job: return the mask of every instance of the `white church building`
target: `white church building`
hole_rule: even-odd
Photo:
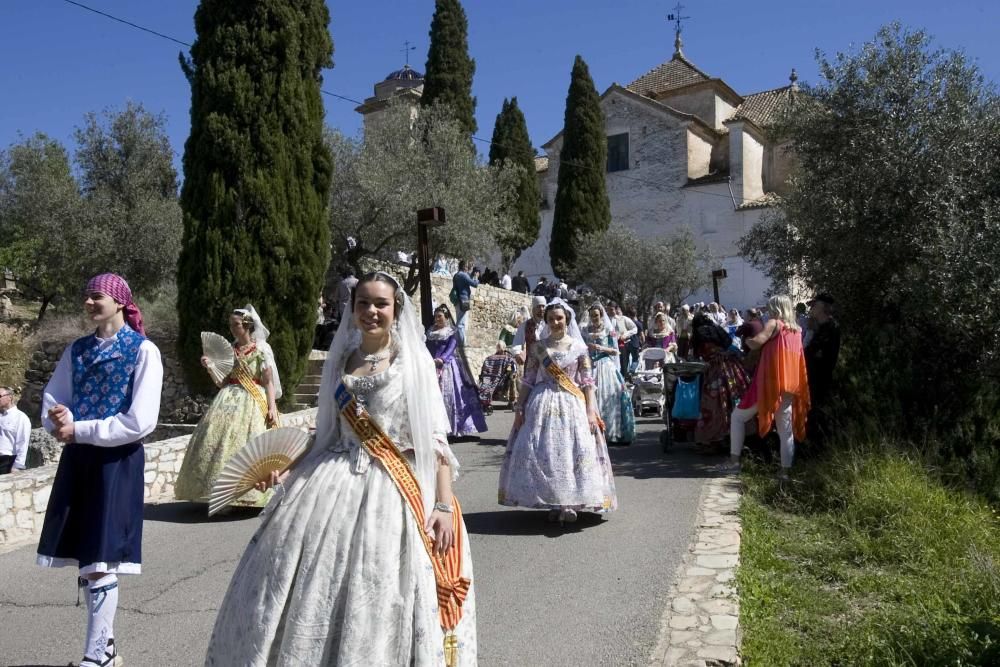
[[[726,306],[742,309],[762,303],[770,281],[738,255],[737,241],[757,222],[782,192],[790,161],[784,146],[769,138],[768,129],[781,106],[794,98],[797,88],[794,69],[788,86],[741,96],[721,79],[701,71],[683,55],[679,34],[673,57],[625,86],[614,83],[601,96],[608,140],[607,187],[613,224],[624,224],[642,238],[667,235],[687,227],[699,244],[708,248],[713,260],[712,270],[724,270],[727,277],[718,281],[720,302]],[[542,146],[547,156],[536,159],[542,195],[540,236],[536,243],[520,256],[513,270],[523,270],[533,284],[539,276],[552,277],[549,248],[563,134],[558,134]],[[713,301],[712,287],[692,296],[690,301]]]
[[[684,56],[678,31],[673,57],[625,86],[614,83],[601,96],[608,146],[606,181],[613,224],[623,224],[641,237],[658,237],[688,228],[699,245],[708,249],[712,257],[711,271],[727,275],[718,281],[720,303],[741,309],[762,304],[770,281],[738,255],[737,242],[773,206],[787,179],[790,159],[785,145],[774,142],[767,132],[781,106],[796,98],[796,75],[793,69],[788,86],[741,95],[721,79],[703,72]],[[549,248],[563,134],[558,134],[542,146],[547,156],[535,158],[541,189],[541,229],[538,241],[522,253],[510,274],[522,269],[533,285],[541,276],[553,277]],[[423,89],[423,75],[408,66],[390,74],[356,110],[364,115],[366,127],[378,122],[390,99],[402,96],[416,108]],[[713,301],[712,287],[692,295],[688,301]]]

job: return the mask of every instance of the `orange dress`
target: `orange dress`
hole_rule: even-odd
[[[779,332],[764,344],[751,385],[738,404],[742,410],[758,405],[758,432],[761,437],[765,437],[772,427],[783,394],[793,394],[793,434],[798,441],[806,438],[806,419],[810,406],[810,398],[801,332],[793,331],[781,323]]]

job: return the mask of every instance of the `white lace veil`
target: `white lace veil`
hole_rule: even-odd
[[[243,309],[235,309],[234,312],[248,315],[252,320],[254,325],[254,329],[251,335],[256,344],[257,348],[261,350],[265,357],[265,361],[270,369],[275,393],[275,400],[280,399],[283,394],[282,386],[280,380],[280,376],[274,356],[273,350],[267,342],[270,332],[268,328],[264,325],[259,315],[252,304],[247,304]]]
[[[603,331],[609,335],[614,331],[612,323],[603,305],[599,302],[595,302],[586,309],[587,323],[581,328],[588,333],[598,333],[590,330],[590,324],[589,315],[590,311],[596,308],[601,311],[601,318]]]
[[[554,306],[561,306],[568,316],[569,320],[567,327],[567,334],[580,343],[585,345],[582,333],[577,322],[575,311],[571,306],[560,297],[556,297],[550,301],[546,307],[546,312]],[[545,330],[545,336],[548,336],[548,328],[546,325]]]
[[[429,516],[436,500],[436,482],[437,460],[435,437],[445,438],[449,429],[448,420],[438,382],[435,365],[425,345],[423,328],[412,302],[392,276],[378,272],[382,280],[396,287],[397,303],[401,302],[400,312],[392,331],[392,347],[397,356],[393,363],[402,364],[401,372],[405,388],[404,393],[416,465],[416,475],[422,491],[425,516]],[[335,391],[341,382],[347,358],[360,343],[361,335],[351,314],[343,318],[332,342],[323,369],[318,405],[314,450],[325,450],[340,439],[339,409],[335,399]],[[370,280],[369,275],[361,278],[359,285]]]

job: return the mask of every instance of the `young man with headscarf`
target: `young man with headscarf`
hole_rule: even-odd
[[[114,621],[118,604],[118,574],[140,574],[145,466],[143,440],[157,426],[163,371],[159,350],[145,337],[141,314],[124,279],[108,272],[94,277],[86,286],[84,306],[88,321],[96,328],[94,333],[74,341],[63,353],[42,397],[42,425],[65,445],[50,495],[38,548],[37,564],[47,567],[77,567],[86,602],[88,620],[84,657],[78,667],[101,667],[122,664],[114,640]]]

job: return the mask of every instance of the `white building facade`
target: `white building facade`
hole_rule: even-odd
[[[606,182],[613,224],[623,224],[641,237],[657,237],[688,229],[698,244],[707,247],[713,258],[712,270],[724,269],[728,277],[719,281],[719,300],[724,306],[742,309],[762,304],[770,281],[738,255],[737,241],[757,223],[782,191],[788,172],[789,157],[783,147],[768,137],[768,128],[782,105],[794,100],[797,91],[794,69],[790,86],[742,96],[723,81],[705,74],[684,57],[679,42],[672,58],[624,87],[614,83],[601,96],[609,148]],[[562,132],[542,146],[548,158],[536,160],[542,193],[541,230],[538,241],[520,256],[513,270],[523,270],[533,282],[542,276],[552,277],[549,249],[562,139]],[[693,294],[689,301],[714,301],[712,288]]]

